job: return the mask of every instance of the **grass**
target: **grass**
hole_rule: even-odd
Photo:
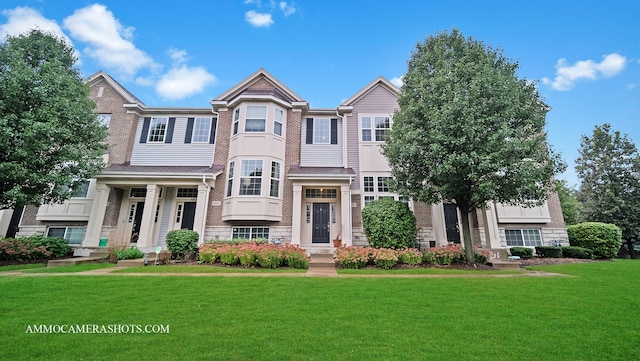
[[[46,267],[48,265],[45,263],[34,263],[30,264],[20,264],[14,265],[0,266],[0,272],[10,271],[21,270],[29,269],[42,268]]]
[[[307,269],[276,268],[278,269],[252,268],[230,267],[226,267],[206,265],[173,265],[169,266],[163,265],[153,266],[130,267],[114,271],[114,273],[304,273]]]
[[[640,316],[635,308],[640,295],[640,261],[614,261],[539,267],[535,269],[573,275],[578,277],[421,278],[193,277],[34,276],[30,277],[0,276],[0,287],[2,291],[0,337],[5,347],[0,348],[0,360],[157,360],[447,360],[640,360]],[[26,333],[27,326],[34,325],[170,325],[169,334],[72,334]]]
[[[46,268],[40,268],[24,270],[23,273],[74,273],[87,271],[108,268],[114,267],[116,264],[108,263],[86,263],[74,265]]]

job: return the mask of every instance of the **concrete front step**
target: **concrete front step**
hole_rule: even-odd
[[[519,262],[507,261],[497,261],[497,260],[491,262],[491,266],[495,269],[520,269],[520,264]]]
[[[52,267],[67,266],[88,263],[101,263],[106,261],[106,256],[102,257],[101,255],[96,257],[75,257],[62,259],[50,260],[47,263],[47,267]]]

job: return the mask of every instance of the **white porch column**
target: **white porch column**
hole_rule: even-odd
[[[206,221],[205,216],[208,205],[208,201],[207,196],[209,187],[201,183],[198,187],[198,192],[196,204],[196,208],[194,217],[194,221],[193,230],[199,233],[199,244],[202,244],[204,241],[204,226]]]
[[[292,221],[292,235],[291,244],[301,245],[301,216],[302,194],[302,185],[297,185],[293,184]]]
[[[139,248],[154,247],[157,241],[158,240],[153,239],[155,226],[154,217],[155,219],[156,210],[158,202],[158,186],[155,184],[148,184],[146,194],[144,207],[137,246]]]
[[[96,183],[96,188],[93,203],[84,238],[82,242],[82,246],[87,247],[98,247],[99,241],[107,206],[110,189],[105,183]]]
[[[482,211],[484,226],[485,236],[487,245],[484,245],[488,248],[500,248],[500,239],[499,232],[496,215],[495,206],[494,202],[490,202],[488,209]]]
[[[352,239],[351,204],[351,198],[350,185],[341,185],[341,221],[342,231],[341,235],[342,239],[342,243],[348,246],[352,246]]]
[[[447,244],[445,220],[444,219],[444,207],[442,202],[431,205],[432,224],[434,240],[436,241],[436,245],[440,245]]]

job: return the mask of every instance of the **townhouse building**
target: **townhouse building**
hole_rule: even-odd
[[[25,207],[21,214],[16,235],[41,234],[63,236],[81,254],[100,245],[101,239],[113,243],[134,245],[146,251],[165,246],[166,235],[170,230],[186,228],[199,232],[202,241],[263,238],[296,244],[312,252],[332,251],[331,240],[337,238],[347,245],[367,245],[362,229],[361,211],[366,204],[376,199],[388,197],[407,202],[417,218],[418,241],[423,248],[461,241],[460,213],[454,204],[425,204],[401,198],[389,189],[390,169],[380,150],[386,132],[391,128],[400,90],[383,77],[377,78],[335,108],[315,108],[264,69],[260,69],[201,108],[151,107],[146,105],[106,73],[100,71],[87,79],[92,98],[96,101],[98,114],[109,127],[109,152],[104,155],[107,167],[73,198],[62,204]],[[487,210],[478,210],[472,217],[472,236],[474,243],[485,248],[502,249],[512,246],[534,246],[568,242],[558,196],[554,193],[542,207],[528,208],[492,203]]]

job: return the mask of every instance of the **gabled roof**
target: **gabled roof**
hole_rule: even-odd
[[[129,103],[137,103],[144,107],[144,103],[125,88],[114,79],[106,73],[104,71],[100,70],[87,78],[85,81],[90,87],[103,79],[113,88]]]
[[[264,69],[261,68],[240,82],[236,85],[214,99],[211,101],[227,101],[232,99],[261,79],[265,79],[272,84],[284,95],[292,100],[292,102],[306,102],[302,98],[278,80]],[[262,95],[271,95],[266,92]]]
[[[344,101],[341,105],[352,105],[370,92],[378,86],[381,86],[385,88],[390,92],[398,97],[400,96],[400,89],[394,85],[384,77],[380,76],[374,80],[359,91],[354,95],[348,99]]]

